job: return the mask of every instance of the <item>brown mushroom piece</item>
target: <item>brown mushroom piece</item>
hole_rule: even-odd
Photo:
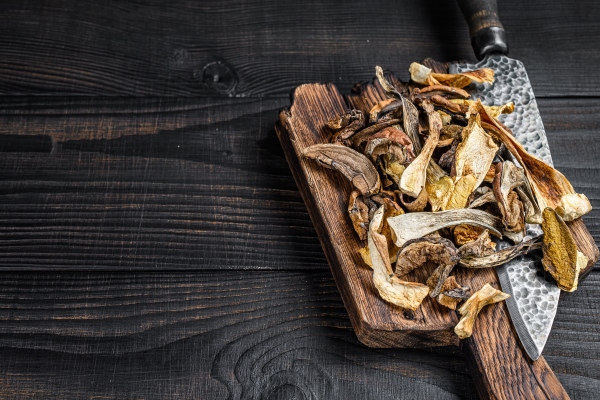
[[[548,207],[555,209],[567,222],[580,217],[591,210],[591,204],[585,195],[575,193],[574,189],[564,175],[543,161],[529,154],[517,140],[509,129],[498,121],[487,114],[479,99],[474,107],[481,116],[482,121],[493,126],[493,133],[507,148],[523,168],[536,200],[538,208],[542,210]],[[536,215],[528,220],[529,223],[541,223],[541,215]]]
[[[423,189],[417,198],[409,202],[405,202],[404,198],[404,194],[398,190],[398,196],[402,204],[408,211],[413,212],[419,212],[423,211],[426,207],[428,203],[428,194],[426,189]]]
[[[523,254],[527,254],[529,251],[534,250],[541,249],[543,245],[541,242],[541,236],[528,239],[521,242],[516,245],[508,247],[484,256],[471,256],[463,253],[458,263],[460,266],[470,268],[486,268],[495,267],[505,263]]]
[[[376,212],[369,227],[368,238],[368,242],[369,252],[373,269],[373,283],[382,299],[397,306],[405,309],[414,310],[418,307],[429,292],[429,287],[420,283],[401,281],[393,272],[389,258],[387,245],[385,236],[379,232],[383,223],[384,207],[382,206]]]
[[[412,240],[405,243],[400,250],[396,264],[395,274],[399,277],[405,276],[406,274],[430,261],[442,265],[455,265],[458,260],[457,256],[457,251],[454,245],[450,240],[440,237],[424,237]]]
[[[409,70],[411,78],[414,82],[429,86],[440,84],[453,87],[462,88],[473,82],[480,83],[494,83],[494,71],[489,68],[482,68],[477,70],[465,72],[457,74],[443,74],[435,73],[430,69],[419,63],[413,62],[410,66]]]
[[[371,136],[384,129],[385,128],[399,124],[402,121],[399,119],[391,119],[386,121],[378,122],[363,129],[359,131],[353,136],[351,138],[351,145],[354,149],[358,149],[364,141],[368,140]]]
[[[475,320],[480,311],[487,305],[503,301],[511,296],[494,288],[489,284],[485,284],[481,289],[476,292],[458,309],[461,316],[459,323],[455,326],[454,333],[461,339],[469,338],[472,334]]]
[[[401,178],[400,185],[400,190],[410,196],[417,197],[421,192],[425,186],[427,175],[427,168],[437,144],[442,125],[440,115],[434,111],[432,104],[424,101],[422,105],[429,118],[429,135],[420,153],[405,170]]]
[[[360,191],[356,190],[351,192],[348,205],[348,212],[353,225],[355,231],[361,240],[365,240],[367,238],[367,234],[369,223],[369,209],[363,200]]]
[[[554,209],[546,208],[542,214],[543,218],[542,227],[544,234],[544,242],[542,263],[545,270],[549,272],[556,281],[559,288],[565,291],[571,292],[577,289],[579,275],[580,271],[586,267],[588,262],[587,257],[578,251],[576,243],[569,229],[564,221]]]
[[[379,192],[381,185],[379,175],[376,169],[368,158],[354,150],[344,146],[336,144],[317,144],[304,149],[303,154],[304,157],[316,160],[319,164],[327,168],[338,170],[359,190],[362,195],[371,195]]]
[[[502,114],[510,114],[514,111],[514,107],[515,107],[513,102],[509,102],[499,106],[483,106],[489,116],[496,119]],[[465,99],[452,99],[451,102],[456,104],[460,104],[464,106],[469,107],[477,101]]]
[[[384,100],[380,101],[371,108],[369,112],[369,121],[372,123],[378,122],[380,118],[386,114],[390,113],[402,108],[402,102],[396,99],[391,98]]]
[[[347,140],[365,125],[364,115],[361,110],[352,110],[344,114],[327,122],[327,126],[335,133],[330,140],[333,144],[335,142],[347,144]]]
[[[483,230],[477,238],[462,245],[458,250],[457,254],[459,259],[467,257],[484,257],[495,253],[496,249],[496,243],[491,240],[488,230]]]
[[[419,155],[421,152],[421,147],[418,128],[419,113],[415,105],[399,93],[397,89],[391,84],[387,80],[384,76],[382,68],[380,66],[376,66],[376,75],[380,84],[385,91],[387,96],[400,100],[402,102],[403,122],[404,130],[413,143],[414,154]]]
[[[505,229],[508,233],[524,234],[525,230],[525,215],[523,205],[514,189],[525,184],[526,180],[524,172],[521,168],[516,167],[511,161],[506,161],[496,164],[496,172],[493,184],[493,191],[503,218],[503,222]]]
[[[470,288],[467,286],[461,286],[456,280],[454,276],[449,276],[444,282],[440,289],[440,293],[437,297],[437,301],[442,305],[453,310],[455,310],[459,303],[466,299],[470,296]]]
[[[466,91],[460,88],[450,86],[442,85],[432,85],[419,89],[415,89],[415,95],[430,93],[437,94],[442,94],[451,97],[458,97],[466,99],[470,98],[470,94]]]
[[[400,130],[394,127],[388,127],[372,135],[368,140],[365,149],[365,155],[369,156],[374,163],[378,156],[385,154],[390,154],[393,158],[393,162],[398,162],[401,164],[409,164],[415,157],[412,147],[412,143],[406,134]]]

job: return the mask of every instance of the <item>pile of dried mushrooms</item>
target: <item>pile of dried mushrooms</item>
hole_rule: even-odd
[[[473,295],[451,275],[454,267],[485,268],[497,266],[533,249],[543,249],[543,267],[551,273],[563,291],[576,290],[579,271],[586,266],[588,260],[578,249],[565,222],[578,218],[592,209],[585,195],[575,193],[570,183],[561,173],[526,151],[509,129],[498,120],[500,114],[514,112],[514,103],[486,107],[478,100],[470,100],[470,94],[462,88],[473,82],[493,84],[494,70],[484,69],[458,74],[437,74],[423,65],[414,62],[410,67],[411,83],[396,87],[387,80],[380,67],[376,67],[376,75],[388,98],[374,105],[366,116],[359,110],[352,110],[326,123],[331,133],[330,143],[316,145],[306,148],[303,155],[326,167],[340,171],[355,187],[349,197],[348,214],[359,239],[367,241],[367,245],[358,251],[373,270],[373,281],[382,299],[399,307],[414,311],[428,294],[445,307],[455,309],[464,301],[459,310],[462,317],[454,332],[461,338],[470,336],[475,316],[484,305],[504,300],[508,295],[487,285]],[[410,282],[404,279],[408,273],[429,263],[437,267],[425,283]],[[542,224],[543,237],[531,238],[525,235],[526,224]],[[515,245],[498,251],[492,237],[510,239]]]

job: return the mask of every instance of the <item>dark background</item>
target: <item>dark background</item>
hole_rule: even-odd
[[[357,82],[372,80],[376,64],[407,80],[409,63],[429,57],[442,61],[474,59],[464,21],[454,1],[246,1],[1,1],[0,10],[0,398],[43,398],[356,399],[476,399],[475,387],[458,348],[412,349],[368,349],[356,339],[320,246],[273,129],[280,108],[288,106],[290,89],[307,82],[334,82],[344,94]],[[600,171],[598,133],[600,125],[600,4],[596,1],[509,1],[500,1],[499,12],[509,37],[510,55],[526,65],[545,125],[555,164],[596,207],[600,207]],[[597,399],[600,388],[600,273],[594,270],[577,291],[562,298],[544,355],[573,399]],[[600,238],[600,214],[595,209],[583,219],[597,242]]]

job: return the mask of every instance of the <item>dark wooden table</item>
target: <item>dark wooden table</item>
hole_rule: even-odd
[[[279,109],[288,105],[290,89],[305,82],[334,82],[346,94],[355,82],[371,80],[377,63],[406,79],[409,62],[430,57],[441,60],[473,59],[465,23],[453,1],[225,1],[19,1],[1,2],[0,8],[0,398],[41,398],[356,399],[432,399],[477,398],[464,358],[457,348],[372,350],[360,344],[353,332],[316,235],[273,129]],[[500,0],[500,14],[508,33],[512,56],[525,62],[537,97],[556,165],[600,210],[600,2],[589,0],[574,2]],[[597,399],[600,385],[600,271],[594,271],[574,294],[563,295],[544,355],[573,399]],[[600,213],[595,209],[584,220],[597,241],[600,237]]]

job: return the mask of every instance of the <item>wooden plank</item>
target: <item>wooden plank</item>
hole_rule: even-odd
[[[279,109],[290,102],[286,99],[226,99],[67,97],[0,97],[0,244],[4,257],[0,258],[0,269],[52,269],[124,270],[137,269],[327,269],[322,250],[273,128]],[[540,99],[539,106],[546,126],[555,164],[573,183],[576,189],[590,197],[594,210],[583,218],[596,240],[600,244],[600,167],[596,161],[600,146],[595,133],[600,127],[600,99]]]
[[[456,3],[440,0],[425,3],[418,0],[340,3],[333,0],[283,3],[251,0],[189,2],[181,0],[167,3],[150,0],[131,2],[114,1],[74,3],[64,0],[28,2],[13,0],[2,2],[0,17],[0,94],[60,94],[194,96],[205,95],[242,96],[286,95],[292,88],[307,82],[334,82],[346,91],[357,81],[370,79],[376,64],[395,70],[404,78],[410,62],[428,57],[443,60],[474,59],[465,22]],[[499,14],[508,34],[511,56],[525,62],[537,96],[581,96],[600,95],[600,79],[593,66],[600,62],[599,32],[600,4],[592,0],[573,3],[510,0],[499,3]]]
[[[403,393],[410,393],[416,398],[455,399],[475,399],[474,386],[461,353],[456,348],[418,349],[371,349],[360,344],[353,332],[342,302],[329,272],[229,272],[192,273],[62,273],[0,273],[0,398],[76,398],[85,397],[138,398],[193,397],[206,399],[245,398],[302,398],[298,393],[311,393],[312,398],[327,400],[333,398],[396,399]],[[594,399],[600,387],[600,319],[599,274],[593,273],[576,292],[563,296],[544,354],[573,399]]]

